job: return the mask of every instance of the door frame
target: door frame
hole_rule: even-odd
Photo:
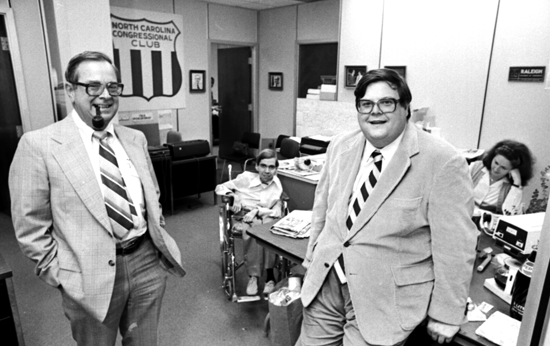
[[[214,54],[212,47],[213,44],[220,45],[230,45],[238,47],[250,47],[251,51],[251,97],[252,107],[251,128],[253,132],[259,132],[259,120],[258,116],[259,102],[258,61],[257,44],[253,43],[247,43],[231,41],[215,40],[208,39],[208,71],[206,80],[210,81],[212,66],[210,66],[212,54]],[[210,133],[211,143],[213,143],[212,120],[209,116],[210,128]]]
[[[0,3],[0,15],[4,15],[5,19],[11,60],[14,72],[14,75],[22,125],[22,132],[18,134],[19,138],[24,132],[30,131],[31,129],[30,109],[29,108],[24,76],[23,67],[16,31],[15,21],[13,13],[13,10],[2,3]]]

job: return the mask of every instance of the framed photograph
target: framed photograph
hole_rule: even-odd
[[[406,79],[406,66],[385,66],[386,69],[390,69],[394,70],[400,74],[405,81]]]
[[[205,71],[203,70],[190,70],[189,74],[189,78],[190,92],[195,93],[201,92],[205,92]]]
[[[283,90],[283,73],[279,72],[269,72],[268,74],[269,88],[271,90]]]
[[[367,66],[364,66],[360,65],[358,66],[345,66],[346,78],[345,87],[348,88],[355,88],[360,79],[365,75],[367,70]]]

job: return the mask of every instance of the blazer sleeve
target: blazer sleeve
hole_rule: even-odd
[[[475,256],[478,231],[471,219],[474,205],[473,198],[473,185],[464,159],[458,154],[446,163],[434,178],[434,186],[429,197],[428,214],[428,220],[430,225],[435,279],[433,292],[428,313],[430,317],[442,322],[454,325],[458,325],[467,322],[464,313],[472,276]]]
[[[36,264],[35,269],[36,275],[50,285],[56,287],[60,285],[58,277],[57,243],[52,235],[53,220],[52,216],[50,194],[50,184],[43,150],[45,145],[41,144],[33,134],[29,133],[22,136],[10,167],[9,178],[9,186],[11,198],[11,211],[15,234],[22,252]]]
[[[311,263],[313,252],[317,239],[324,228],[328,206],[328,198],[331,178],[330,177],[330,167],[332,158],[333,144],[332,142],[327,149],[325,164],[322,170],[320,179],[317,185],[315,193],[314,204],[312,210],[312,217],[309,240],[305,257],[302,265],[307,269]]]

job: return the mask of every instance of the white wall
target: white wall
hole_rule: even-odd
[[[257,44],[257,11],[225,6],[210,4],[208,7],[208,17],[209,39],[220,42],[251,44]]]
[[[534,171],[535,175],[524,192],[524,201],[527,205],[534,188],[540,188],[540,171],[550,164],[550,94],[550,90],[544,88],[548,81],[544,83],[508,82],[509,66],[546,66],[547,73],[550,69],[549,63],[550,57],[550,27],[547,22],[550,17],[550,2],[546,0],[531,0],[527,9],[520,2],[509,0],[501,0],[501,2],[488,87],[486,104],[481,134],[480,148],[489,148],[498,141],[506,138],[513,139],[523,142],[532,150],[537,159]]]
[[[297,10],[295,5],[278,9],[260,12],[259,17],[259,87],[259,131],[263,138],[275,138],[280,134],[293,135],[295,126],[294,122],[295,106],[294,102],[296,81],[295,77],[296,45],[296,26]],[[283,91],[269,90],[268,85],[268,72],[283,72]]]
[[[176,3],[176,8],[175,13],[183,16],[184,63],[183,76],[186,87],[186,109],[178,109],[177,130],[182,133],[183,140],[202,139],[207,139],[212,145],[211,138],[211,126],[209,96],[209,81],[210,77],[208,73],[209,62],[207,58],[209,49],[208,36],[208,8],[207,4],[202,2],[178,0]],[[206,84],[204,93],[190,93],[188,80],[189,70],[203,70],[207,71],[205,80]]]
[[[263,139],[270,138],[274,139],[280,134],[294,135],[296,127],[295,121],[298,71],[298,44],[305,43],[338,42],[339,32],[339,0],[329,0],[269,10],[259,11],[259,97],[260,101],[259,112],[259,129]],[[268,90],[268,72],[283,72],[283,91]]]
[[[374,0],[370,1],[358,0],[342,0],[341,9],[341,24],[339,46],[338,91],[338,100],[345,102],[354,102],[354,88],[345,88],[345,66],[362,65],[367,66],[368,69],[374,69],[379,67],[381,34],[382,24],[383,0]],[[351,104],[351,111],[355,107]]]
[[[313,2],[297,6],[298,10],[297,25],[297,40],[303,43],[310,41],[317,42],[337,42],[339,34],[339,12],[340,0],[329,0],[325,1]]]
[[[458,148],[476,148],[490,56],[491,45],[498,1],[494,0],[479,1],[475,0],[449,1],[427,0],[418,0],[413,2],[405,0],[386,0],[384,7],[384,20],[381,56],[381,67],[388,65],[407,65],[407,80],[413,96],[412,105],[413,109],[429,106],[429,114],[436,117],[436,125],[441,128],[443,137]]]

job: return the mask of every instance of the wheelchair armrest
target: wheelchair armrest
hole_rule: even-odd
[[[222,203],[227,204],[230,206],[232,206],[234,202],[234,196],[222,195],[221,198]]]
[[[288,202],[289,200],[289,196],[283,191],[280,197],[280,199],[284,202]]]

